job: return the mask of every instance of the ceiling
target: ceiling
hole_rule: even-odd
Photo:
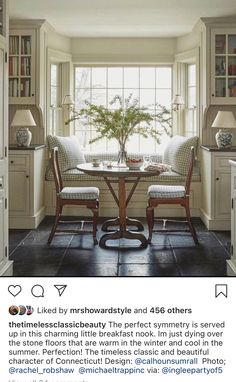
[[[206,17],[229,16],[236,15],[236,0],[9,0],[10,18],[46,19],[55,29],[59,33],[71,37],[174,37],[184,35],[191,31],[194,25],[200,17]]]

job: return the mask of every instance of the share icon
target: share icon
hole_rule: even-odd
[[[68,285],[54,285],[54,287],[58,290],[59,296],[63,296],[62,295],[64,292],[67,286]]]

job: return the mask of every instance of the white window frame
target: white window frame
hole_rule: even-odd
[[[61,102],[64,95],[71,93],[72,85],[71,77],[72,71],[72,58],[71,54],[66,53],[56,50],[49,48],[47,50],[47,111],[46,116],[47,125],[46,133],[47,135],[52,133],[56,135],[69,135],[70,133],[68,126],[65,125],[65,122],[68,118],[67,111],[62,107]],[[58,99],[58,103],[57,107],[53,108],[55,113],[57,114],[57,125],[53,132],[49,131],[50,125],[50,110],[52,110],[50,103],[51,99],[51,77],[51,64],[57,64],[59,69],[58,78],[58,86],[59,90]]]
[[[195,111],[196,125],[195,131],[192,132],[192,135],[200,136],[200,125],[199,88],[200,84],[199,77],[200,57],[199,52],[199,48],[195,48],[185,52],[177,54],[175,58],[175,76],[176,80],[174,86],[174,93],[183,95],[184,100],[184,104],[177,113],[175,112],[173,134],[179,134],[184,136],[189,133],[186,125],[187,117],[186,119],[187,107],[187,66],[190,64],[196,64],[196,107]]]

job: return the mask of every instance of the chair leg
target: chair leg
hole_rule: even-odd
[[[56,231],[57,226],[60,219],[61,213],[62,213],[62,209],[63,207],[57,203],[56,208],[56,213],[54,223],[50,234],[48,240],[48,244],[51,244],[51,242],[53,238]]]
[[[93,235],[94,245],[97,245],[98,243],[96,235],[97,229],[97,225],[98,215],[99,211],[98,208],[95,208],[91,211],[93,211]]]
[[[148,228],[149,233],[148,236],[148,243],[151,243],[152,237],[152,233],[154,225],[154,208],[149,206],[146,209],[146,213]]]
[[[185,206],[186,215],[190,231],[192,236],[195,243],[196,244],[198,244],[198,240],[196,232],[194,227],[192,223],[190,212],[189,205],[189,204],[188,202]]]

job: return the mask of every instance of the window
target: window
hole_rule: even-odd
[[[136,66],[132,67],[124,66],[126,67],[83,67],[75,66],[75,92],[74,96],[75,102],[75,108],[78,110],[85,106],[85,101],[109,107],[111,101],[115,95],[120,95],[124,101],[132,92],[133,97],[139,99],[140,106],[148,107],[151,113],[158,111],[156,105],[160,104],[171,110],[172,88],[172,66],[166,66],[150,67],[144,66],[140,67]],[[107,141],[106,139],[98,141],[93,144],[89,144],[89,140],[96,136],[96,129],[91,125],[85,127],[82,121],[74,121],[74,132],[78,137],[85,150],[90,151],[101,151],[112,152],[117,151],[118,147],[116,142]],[[131,137],[127,145],[128,152],[160,152],[160,146],[151,138],[144,138],[138,135]],[[155,120],[153,127],[157,128],[161,126]],[[161,137],[163,145],[167,141],[166,136]]]
[[[49,118],[49,131],[52,135],[61,133],[60,129],[61,125],[61,108],[60,101],[61,103],[60,94],[60,83],[59,79],[60,65],[58,64],[51,64],[50,67],[50,97]]]
[[[196,121],[197,115],[197,97],[196,76],[196,64],[186,64],[186,94],[185,115],[185,135],[189,137],[192,136],[197,135],[197,119]]]

